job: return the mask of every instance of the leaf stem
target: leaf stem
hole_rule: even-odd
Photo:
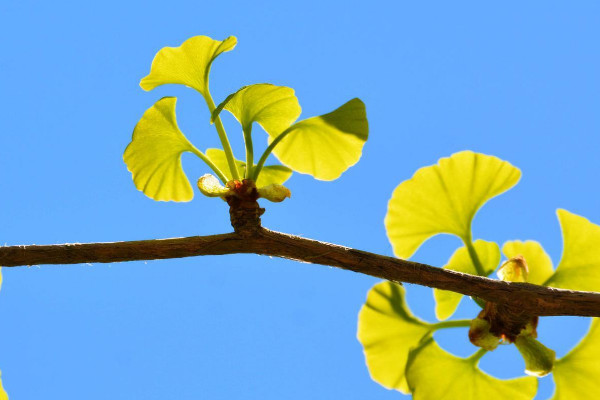
[[[488,351],[488,350],[481,348],[480,348],[472,355],[467,359],[472,362],[476,365],[477,365],[479,361]]]
[[[235,181],[240,179],[232,149],[223,125],[221,119],[218,114],[214,120],[215,126],[225,153],[226,157],[230,170],[232,176]],[[204,97],[210,112],[211,116],[216,107],[208,88],[207,87],[206,94]]]
[[[225,184],[227,184],[228,179],[227,178],[223,173],[207,156],[195,147],[193,147],[192,152],[196,155],[208,165],[215,173],[221,181]]]
[[[255,168],[252,179],[256,181],[267,159],[277,145],[285,137],[292,131],[287,129],[275,138],[264,151]]]
[[[476,271],[479,276],[486,276],[486,274],[482,264],[473,245],[471,232],[467,238],[462,238],[463,242],[467,248],[470,257],[475,267]]]
[[[251,123],[247,128],[243,128],[244,139],[246,151],[246,165],[245,178],[250,179],[252,176],[252,172],[254,163],[253,158],[253,145],[251,133],[252,129]]]
[[[471,320],[465,319],[463,320],[441,321],[442,322],[435,323],[431,325],[432,330],[444,329],[448,328],[465,327],[469,327],[471,323]]]

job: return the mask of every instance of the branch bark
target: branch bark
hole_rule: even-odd
[[[104,263],[189,257],[193,256],[250,253],[279,257],[304,262],[332,266],[393,281],[412,283],[478,297],[487,301],[505,305],[531,315],[544,316],[566,315],[600,317],[600,293],[564,290],[523,283],[511,283],[447,270],[415,262],[385,256],[328,243],[272,231],[259,226],[250,232],[246,231],[218,235],[122,242],[78,244],[12,246],[0,248],[0,265],[7,267],[50,264]]]

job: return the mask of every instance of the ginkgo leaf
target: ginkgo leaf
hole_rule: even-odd
[[[444,400],[448,399],[475,400],[530,400],[535,396],[537,389],[537,380],[533,377],[524,377],[507,380],[502,380],[491,376],[478,369],[478,357],[464,358],[457,357],[441,349],[433,339],[429,339],[412,352],[410,358],[406,373],[407,382],[413,393],[413,400]]]
[[[520,178],[520,170],[510,164],[495,157],[464,150],[447,158],[440,159],[438,164],[419,169],[412,178],[401,183],[394,191],[389,203],[385,223],[387,234],[396,256],[400,258],[410,258],[425,240],[437,234],[443,233],[454,234],[466,241],[470,241],[472,220],[479,208],[490,199],[506,191],[516,184]]]
[[[474,241],[474,247],[480,261],[484,269],[486,276],[492,273],[498,265],[500,258],[500,251],[497,243],[481,240]],[[438,319],[444,320],[450,317],[456,310],[463,295],[449,291],[434,289],[433,291],[436,304],[435,312]],[[461,247],[454,252],[447,264],[442,268],[454,271],[477,275],[477,271],[473,263],[466,247]]]
[[[272,165],[263,167],[257,180],[256,185],[259,188],[265,187],[271,185],[280,185],[289,179],[292,174],[292,170],[284,166],[278,165]]]
[[[594,394],[600,393],[600,323],[598,319],[594,317],[589,331],[585,337],[568,353],[563,357],[556,361],[553,370],[553,378],[555,382],[555,392],[552,400],[586,400],[594,398]]]
[[[186,40],[180,47],[163,47],[156,55],[152,63],[150,73],[140,81],[140,86],[147,91],[164,84],[182,84],[195,89],[205,97],[208,93],[208,83],[211,64],[219,54],[232,50],[237,43],[237,39],[231,36],[222,41],[217,41],[205,36],[196,36]]]
[[[308,174],[318,179],[327,181],[336,179],[348,168],[358,162],[361,156],[363,147],[368,137],[368,125],[365,106],[361,100],[355,98],[330,113],[321,116],[309,118],[296,123],[282,133],[284,136],[272,152],[285,165],[298,172]],[[271,135],[270,142],[275,138]]]
[[[526,262],[528,267],[528,275],[527,282],[540,285],[544,284],[553,273],[553,265],[551,259],[538,242],[529,240],[524,242],[520,241],[507,241],[502,248],[502,253],[509,259],[517,256],[522,255]]]
[[[1,379],[0,381],[0,400],[9,400],[9,399],[7,392],[4,390]]]
[[[208,197],[222,197],[226,195],[231,193],[230,189],[222,185],[218,179],[214,176],[210,174],[206,174],[199,178],[197,183],[198,187],[202,194]]]
[[[276,136],[282,132],[292,124],[299,116],[301,112],[301,108],[295,95],[294,90],[288,87],[278,86],[270,84],[257,84],[244,87],[227,97],[214,111],[212,117],[212,121],[224,109],[230,111],[240,123],[246,132],[253,122],[257,122],[269,135]]]
[[[275,184],[276,185],[280,185],[289,179],[292,174],[292,170],[284,166],[278,165],[272,165],[268,166],[264,166],[255,184],[259,188]],[[205,155],[222,171],[226,171],[226,176],[230,181],[232,178],[229,173],[228,164],[224,151],[220,149],[207,149]],[[240,176],[244,176],[245,172],[246,163],[239,160],[235,160],[238,170]]]
[[[125,150],[123,158],[129,170],[132,174],[136,188],[154,200],[169,201],[190,201],[193,197],[193,190],[181,166],[181,155],[185,152],[193,152],[197,151],[178,128],[175,111],[176,97],[164,97],[158,101],[146,111],[134,129],[132,140]]]
[[[222,149],[210,148],[205,151],[205,155],[225,174],[228,180],[231,180],[232,178],[231,174],[225,153]],[[245,162],[235,159],[235,163],[237,167],[239,175],[244,177],[245,166]]]
[[[559,209],[557,213],[563,234],[563,251],[561,259],[555,272],[543,285],[552,287],[586,291],[600,291],[600,226],[592,223],[584,217]]]
[[[383,282],[376,285],[369,291],[366,302],[359,313],[357,337],[363,346],[367,366],[373,380],[387,388],[399,390],[404,393],[409,393],[405,378],[405,368],[410,349],[417,346],[420,340],[431,330],[430,325],[414,317],[408,308],[404,300],[405,290],[401,285],[390,282]]]

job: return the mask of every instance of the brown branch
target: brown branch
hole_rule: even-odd
[[[380,255],[332,244],[267,230],[259,226],[249,231],[207,236],[123,242],[79,244],[16,246],[0,247],[0,265],[10,267],[27,265],[56,264],[100,263],[177,258],[206,255],[219,255],[241,253],[252,253],[280,257],[303,262],[332,266],[398,282],[407,282],[447,290],[481,298],[487,301],[506,305],[529,314],[542,316],[567,315],[600,317],[600,293],[563,290],[522,283],[511,283],[445,270],[427,265]]]

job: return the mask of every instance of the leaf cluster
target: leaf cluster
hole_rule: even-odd
[[[123,157],[138,189],[154,200],[167,201],[190,201],[193,197],[193,190],[181,166],[181,155],[186,152],[192,153],[202,160],[216,176],[206,174],[198,180],[198,188],[205,196],[225,198],[238,195],[234,189],[242,180],[250,180],[257,188],[258,196],[278,203],[291,195],[290,191],[282,185],[294,171],[307,174],[322,180],[334,180],[359,159],[368,136],[368,126],[365,107],[362,101],[355,98],[329,113],[296,122],[302,111],[292,88],[264,83],[245,86],[228,96],[216,107],[209,89],[209,75],[212,64],[219,55],[235,48],[237,41],[233,36],[219,42],[203,35],[187,39],[180,47],[165,47],[156,54],[149,74],[140,81],[143,90],[151,90],[163,84],[181,84],[194,89],[203,96],[210,113],[210,123],[214,124],[223,149],[207,149],[204,153],[193,145],[177,125],[175,97],[163,97],[146,111],[134,129],[132,140],[126,149]],[[246,152],[244,161],[237,160],[233,152],[220,116],[223,110],[230,112],[241,125]],[[255,163],[252,131],[256,122],[268,136],[269,145]],[[271,154],[275,155],[283,165],[264,165]]]
[[[600,366],[597,356],[600,351],[600,331],[595,318],[586,337],[565,356],[556,361],[555,352],[537,341],[537,316],[525,316],[515,333],[498,323],[507,311],[497,305],[472,299],[484,309],[474,320],[448,320],[455,312],[463,295],[433,288],[436,305],[435,312],[439,322],[429,323],[414,317],[406,305],[404,288],[394,282],[384,282],[376,285],[369,291],[366,302],[359,314],[358,337],[363,346],[367,365],[373,379],[385,387],[413,394],[415,399],[476,399],[485,397],[491,399],[531,399],[536,395],[537,378],[552,374],[556,384],[554,399],[588,399],[590,394],[600,392]],[[395,189],[389,202],[385,225],[395,255],[401,258],[410,258],[426,240],[438,234],[456,235],[464,244],[451,255],[444,269],[488,277],[495,271],[500,279],[511,282],[523,282],[574,290],[600,291],[600,253],[600,227],[581,216],[559,209],[557,213],[563,236],[563,255],[555,270],[550,258],[538,242],[513,240],[504,243],[501,250],[498,244],[480,239],[473,240],[471,226],[477,211],[489,200],[513,187],[520,178],[521,172],[509,163],[492,156],[464,151],[439,160],[438,164],[419,169],[411,179],[403,182]],[[524,360],[526,377],[500,381],[478,369],[478,362],[488,351],[492,351],[500,344],[515,344]],[[481,348],[470,357],[460,358],[445,351],[434,341],[433,334],[436,330],[468,326],[471,343]],[[500,264],[501,252],[507,260]]]

